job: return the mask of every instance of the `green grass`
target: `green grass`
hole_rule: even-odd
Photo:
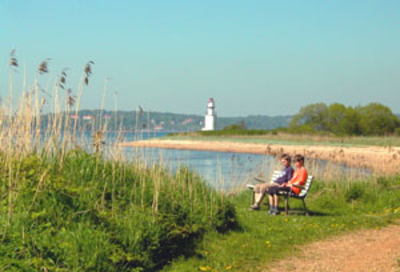
[[[242,230],[231,232],[222,235],[214,232],[207,234],[205,239],[197,250],[197,256],[174,261],[172,265],[164,269],[165,272],[178,271],[260,271],[275,261],[297,253],[296,246],[354,230],[369,228],[379,228],[395,222],[400,218],[400,178],[382,178],[374,182],[357,182],[350,184],[328,184],[317,180],[312,190],[308,202],[309,209],[313,212],[311,216],[307,217],[300,214],[301,202],[293,200],[289,203],[296,214],[289,216],[267,216],[267,206],[260,211],[252,212],[248,210],[250,198],[249,192],[244,192],[233,199]]]
[[[165,137],[165,139],[177,140],[218,141],[225,141],[249,143],[266,144],[298,145],[319,145],[328,146],[351,147],[361,147],[374,146],[393,147],[400,146],[400,137],[396,136],[390,136],[384,137],[372,136],[364,137],[356,136],[352,137],[348,136],[341,137],[337,136],[323,136],[309,135],[287,134],[279,134],[275,135],[270,133],[258,134],[246,134],[242,135],[238,134],[224,134],[226,133],[219,134],[217,130],[215,133],[205,134],[203,132],[199,133],[177,134],[176,135],[172,134]]]
[[[0,238],[0,269],[12,271],[36,271],[40,270],[59,271],[187,271],[210,270],[257,271],[257,267],[266,266],[273,261],[295,253],[294,245],[299,245],[355,229],[379,227],[395,222],[399,217],[400,178],[381,178],[355,182],[330,182],[316,181],[312,188],[308,204],[313,214],[309,218],[301,215],[271,217],[266,215],[266,208],[259,212],[248,212],[250,196],[248,191],[230,197],[209,187],[201,178],[184,168],[173,174],[160,167],[146,168],[137,162],[133,163],[107,160],[98,155],[92,155],[80,150],[72,150],[63,155],[56,153],[49,155],[29,155],[14,159],[0,153]],[[293,199],[291,206],[295,212],[299,210],[300,202]]]
[[[127,163],[111,161],[79,150],[71,150],[64,157],[56,153],[49,157],[44,155],[31,155],[19,158],[10,158],[6,155],[0,154],[0,235],[0,270],[19,271],[153,271],[161,268],[174,258],[191,254],[206,233],[210,231],[225,232],[238,226],[233,207],[223,194],[211,189],[203,180],[186,169],[181,169],[175,175],[159,167],[146,168],[137,163]]]

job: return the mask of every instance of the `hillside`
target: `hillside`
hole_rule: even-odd
[[[134,130],[135,128],[145,130],[147,129],[154,130],[179,132],[184,131],[198,131],[203,127],[204,117],[200,115],[154,112],[119,111],[81,110],[78,115],[78,124],[86,126],[98,126],[102,123],[107,122],[108,130],[116,130],[121,128],[124,130]],[[244,117],[217,117],[217,129],[221,129],[226,126],[239,123],[244,122],[249,129],[273,129],[279,127],[287,127],[292,117],[290,116],[274,116],[253,115]],[[42,126],[47,127],[46,121],[48,116],[44,116]]]
[[[146,112],[138,113],[135,111],[118,111],[82,110],[79,113],[78,124],[86,126],[100,126],[100,119],[102,124],[107,123],[108,130],[117,130],[122,128],[124,130],[134,130],[135,128],[143,130],[156,130],[172,132],[197,131],[203,128],[204,116],[200,115],[159,112]],[[274,129],[280,127],[288,127],[293,116],[289,115],[283,116],[250,115],[241,117],[217,117],[217,129],[221,129],[229,125],[238,124],[244,122],[248,129]],[[47,121],[48,115],[44,115],[42,121],[42,128],[47,127]],[[400,114],[396,115],[400,118]]]

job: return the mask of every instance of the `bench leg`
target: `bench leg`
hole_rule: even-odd
[[[288,215],[289,209],[289,198],[287,195],[285,198],[285,215]]]
[[[308,210],[306,206],[305,200],[306,199],[302,198],[303,205],[305,214],[307,216],[309,216],[309,214]]]

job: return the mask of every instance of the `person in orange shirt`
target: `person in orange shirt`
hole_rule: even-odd
[[[278,203],[279,205],[279,199],[278,192],[283,191],[289,193],[299,194],[301,190],[300,187],[305,185],[308,175],[306,168],[304,166],[304,157],[301,155],[296,155],[294,158],[294,162],[296,169],[292,178],[289,182],[283,184],[278,187],[273,187],[269,188],[268,192],[269,196],[270,212],[267,214],[273,215],[277,215],[280,213]]]

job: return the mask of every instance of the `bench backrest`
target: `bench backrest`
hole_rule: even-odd
[[[282,176],[282,171],[275,170],[277,171],[274,171],[271,177],[270,183],[274,183],[278,178]]]
[[[299,197],[306,197],[311,187],[312,182],[313,180],[313,176],[309,175],[308,176],[306,182],[303,188],[299,194]]]
[[[306,182],[303,188],[299,194],[299,197],[304,197],[307,195],[310,188],[313,180],[313,176],[309,175],[308,176]],[[282,171],[274,171],[272,175],[270,183],[274,183],[282,174]]]

